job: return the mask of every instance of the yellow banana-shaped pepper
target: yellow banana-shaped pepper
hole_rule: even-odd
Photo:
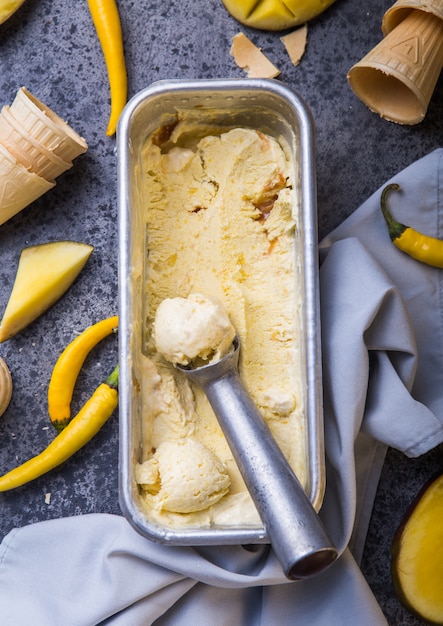
[[[39,477],[62,464],[92,439],[111,416],[118,404],[118,365],[108,378],[95,391],[91,397],[67,426],[41,453],[0,477],[0,492],[8,491],[23,485]]]
[[[397,248],[415,259],[425,264],[439,268],[443,268],[443,240],[423,234],[413,228],[396,221],[388,210],[386,203],[386,197],[389,191],[401,189],[398,184],[393,183],[385,187],[382,192],[381,199],[381,209],[386,222],[391,240]]]
[[[90,326],[74,339],[62,352],[54,367],[48,388],[48,411],[50,419],[57,431],[61,432],[71,420],[71,410],[70,406],[76,381],[82,366],[88,355],[95,346],[107,336],[118,329],[118,316],[113,316]]]
[[[111,103],[111,110],[106,133],[109,137],[115,134],[118,120],[127,100],[127,75],[120,18],[117,5],[115,0],[88,0],[88,5],[92,18],[102,49],[107,69],[110,89]]]

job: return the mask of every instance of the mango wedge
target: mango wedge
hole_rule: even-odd
[[[443,624],[443,474],[439,474],[425,485],[407,511],[394,537],[392,547],[391,574],[395,590],[401,602],[413,613],[430,624]]]
[[[70,241],[59,241],[29,247],[22,250],[15,280],[7,306],[0,324],[0,343],[8,340],[26,327],[61,298],[75,280],[89,258],[93,250],[92,245]]]

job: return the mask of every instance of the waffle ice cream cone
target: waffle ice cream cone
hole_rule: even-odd
[[[0,116],[0,143],[26,168],[40,177],[44,178],[49,181],[53,181],[58,176],[72,167],[72,162],[67,162],[59,157],[30,135],[17,121],[11,114],[8,106],[4,106],[1,111]]]
[[[382,31],[385,36],[391,32],[395,28],[414,10],[419,10],[428,13],[430,13],[443,20],[443,0],[397,0],[397,2],[385,12],[382,22]]]
[[[0,225],[4,223],[50,189],[56,184],[47,180],[28,170],[15,159],[13,155],[9,152],[0,144]]]
[[[64,161],[70,162],[78,156],[86,152],[88,146],[85,140],[79,135],[63,120],[24,87],[20,87],[10,108],[10,113],[17,121],[31,136]]]
[[[443,19],[432,12],[409,8],[406,16],[386,36],[382,41],[359,62],[352,67],[348,74],[348,81],[355,94],[372,110],[388,120],[402,124],[415,124],[421,122],[425,116],[429,103],[443,65]]]

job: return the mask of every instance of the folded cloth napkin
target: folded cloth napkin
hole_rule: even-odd
[[[442,271],[416,262],[392,246],[379,207],[380,189],[321,244],[321,297],[327,485],[321,515],[341,557],[323,573],[306,581],[288,582],[269,546],[174,547],[155,544],[137,534],[123,517],[95,514],[42,522],[11,531],[0,545],[0,620],[9,626],[91,626],[96,624],[189,626],[194,624],[262,626],[305,624],[316,626],[374,626],[387,623],[358,567],[385,452],[390,445],[410,456],[420,455],[443,441],[443,393],[442,342],[435,339],[443,336]],[[392,179],[403,188],[388,199],[394,214],[399,220],[433,236],[443,236],[443,148],[420,159]]]

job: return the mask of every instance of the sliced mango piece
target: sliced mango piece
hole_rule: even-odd
[[[402,603],[413,613],[430,624],[443,624],[443,472],[427,483],[410,506],[395,534],[392,545],[391,576],[396,593]]]
[[[26,327],[50,307],[67,291],[82,269],[93,251],[93,246],[87,244],[70,241],[58,241],[29,247],[22,250],[15,280],[9,300],[0,325],[0,343],[6,341]]]

